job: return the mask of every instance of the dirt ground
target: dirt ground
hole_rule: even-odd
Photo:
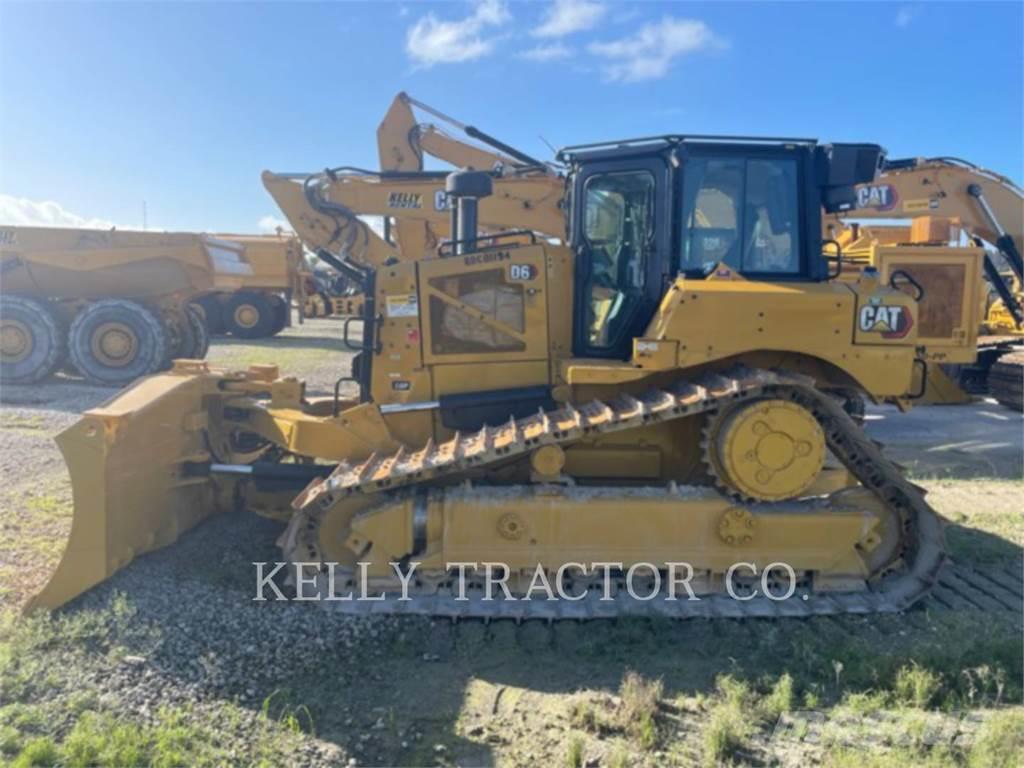
[[[974,745],[1006,740],[1000,718],[1010,712],[1010,747],[1023,749],[1021,610],[986,613],[977,605],[930,602],[904,616],[823,618],[796,622],[704,620],[668,624],[644,620],[574,624],[451,623],[412,618],[347,619],[307,604],[253,603],[253,560],[274,560],[280,525],[251,515],[222,515],[188,534],[174,546],[144,557],[52,619],[23,620],[14,613],[43,584],[59,558],[70,525],[71,489],[53,437],[85,411],[117,393],[63,376],[33,387],[4,386],[0,398],[0,612],[0,762],[52,741],[58,763],[89,717],[110,717],[154,729],[164,728],[170,711],[204,747],[182,747],[183,762],[353,765],[358,764],[561,765],[851,764],[876,753],[898,761],[949,758],[951,765],[974,764]],[[984,402],[955,408],[923,407],[905,415],[888,408],[870,408],[866,427],[929,493],[929,502],[950,521],[948,543],[954,561],[999,577],[1019,596],[1024,542],[1022,416]],[[261,343],[216,339],[208,359],[227,368],[270,362],[305,380],[313,393],[328,393],[349,367],[337,320],[314,320]],[[873,732],[940,729],[940,751],[927,740],[867,739],[864,725],[875,717]],[[822,738],[807,739],[806,712],[828,721]],[[28,673],[47,660],[45,683]],[[201,741],[204,727],[219,734]]]

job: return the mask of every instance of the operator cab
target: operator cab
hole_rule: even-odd
[[[854,186],[874,179],[885,153],[879,146],[867,144],[820,144],[808,139],[768,139],[668,136],[562,149],[558,157],[570,165],[568,185],[570,196],[569,242],[576,255],[574,353],[581,357],[628,358],[633,338],[643,334],[670,282],[677,276],[703,280],[723,265],[749,279],[775,281],[819,281],[829,279],[828,258],[822,252],[821,211],[836,212],[854,207]]]

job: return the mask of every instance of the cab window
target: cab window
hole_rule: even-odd
[[[800,272],[798,173],[797,161],[789,158],[694,157],[685,164],[682,201],[682,233],[679,266],[682,273],[707,274],[720,262],[742,273],[765,274],[796,274]]]
[[[613,346],[630,327],[634,314],[643,301],[647,255],[653,246],[654,230],[653,214],[655,178],[648,170],[595,175],[586,180],[585,191],[583,233],[589,253],[589,273],[584,290],[587,311],[586,322],[588,343],[591,347],[608,348]]]

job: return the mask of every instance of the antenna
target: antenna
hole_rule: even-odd
[[[546,139],[542,134],[538,134],[538,138],[550,149],[553,155],[557,154],[556,148],[549,142]]]

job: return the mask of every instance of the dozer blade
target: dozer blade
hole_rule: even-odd
[[[85,413],[80,421],[57,436],[57,443],[64,456],[72,483],[74,510],[70,537],[59,566],[43,590],[28,603],[26,610],[56,608],[114,574],[138,555],[174,542],[185,531],[217,510],[214,486],[207,477],[188,477],[185,462],[209,460],[205,434],[208,418],[206,408],[215,392],[215,376],[169,373],[146,378],[105,405]]]

